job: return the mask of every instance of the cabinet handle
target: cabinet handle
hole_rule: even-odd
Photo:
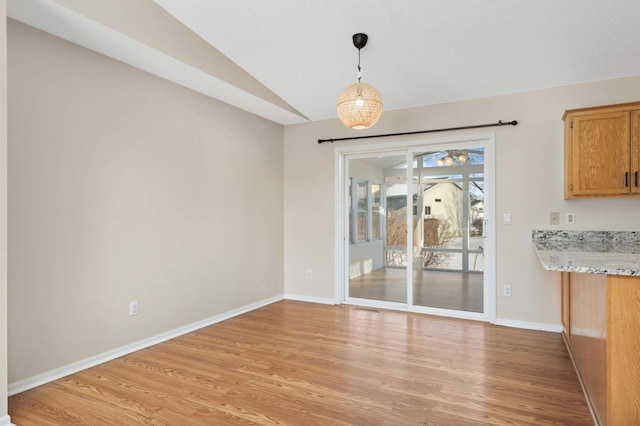
[[[628,187],[629,185],[628,179],[629,177],[629,172],[625,172],[625,187]]]
[[[638,187],[638,171],[635,171],[635,186]]]

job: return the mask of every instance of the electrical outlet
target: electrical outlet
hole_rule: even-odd
[[[130,301],[129,310],[129,315],[132,316],[137,315],[138,313],[138,302],[134,300],[135,301]]]
[[[575,222],[575,217],[574,213],[566,213],[566,224],[574,224]]]
[[[307,270],[306,273],[306,278],[308,279],[312,279],[312,270]]]
[[[559,212],[551,212],[550,215],[550,225],[559,225],[560,223],[560,216]]]
[[[503,288],[503,295],[507,297],[510,297],[512,294],[511,290],[511,286],[509,285],[504,285]]]

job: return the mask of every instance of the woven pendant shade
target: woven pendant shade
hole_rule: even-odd
[[[339,97],[337,103],[337,109],[338,117],[344,125],[352,129],[365,129],[371,127],[377,122],[381,115],[383,105],[380,93],[374,88],[368,84],[358,82],[346,88]]]

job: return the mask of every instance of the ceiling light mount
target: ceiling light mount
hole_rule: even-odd
[[[382,114],[382,100],[379,92],[371,86],[365,83],[361,83],[362,72],[361,63],[361,49],[366,46],[369,37],[363,33],[357,33],[352,36],[353,44],[358,50],[358,82],[346,88],[338,98],[337,107],[338,116],[343,124],[348,127],[354,129],[365,129],[374,125]]]
[[[361,33],[356,33],[358,34],[354,34],[352,38],[354,46],[359,50],[360,50],[366,46],[368,39],[368,38],[367,34]]]

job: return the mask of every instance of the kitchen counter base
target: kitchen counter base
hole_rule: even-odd
[[[640,277],[576,273],[563,273],[563,291],[567,289],[570,312],[565,316],[570,320],[565,325],[565,340],[584,390],[589,405],[598,425],[615,425],[640,424],[640,356],[640,333]]]

